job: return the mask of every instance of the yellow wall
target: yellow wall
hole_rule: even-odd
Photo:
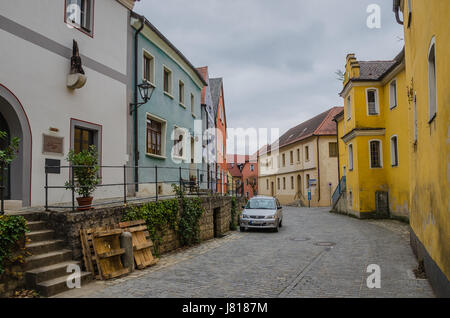
[[[347,212],[360,216],[365,213],[376,212],[375,191],[384,191],[389,193],[389,207],[391,215],[399,217],[408,218],[409,184],[409,171],[408,148],[409,133],[407,128],[408,112],[408,104],[405,94],[406,86],[404,65],[400,65],[379,81],[365,82],[352,82],[348,89],[344,91],[343,95],[345,106],[344,116],[338,121],[338,131],[340,142],[340,176],[344,174],[343,167],[346,166],[347,200],[353,199],[347,205]],[[382,162],[382,168],[370,168],[369,145],[370,140],[380,140],[381,144]],[[367,107],[367,89],[377,89],[379,115],[369,115]],[[398,139],[399,166],[391,167],[391,138],[394,134]],[[390,84],[392,80],[397,80],[397,106],[390,109]],[[366,132],[345,142],[341,138],[355,130]],[[353,147],[353,171],[349,170],[349,161],[348,148],[351,143]],[[347,109],[347,96],[351,96],[351,118],[348,120]],[[347,63],[357,63],[356,57]],[[372,133],[362,129],[373,129]],[[351,67],[347,64],[347,74]],[[348,76],[352,80],[352,72]],[[351,190],[353,196],[349,196]]]
[[[403,2],[405,20],[404,27],[406,66],[406,80],[409,86],[413,79],[413,89],[417,95],[418,141],[414,147],[414,102],[409,103],[409,129],[412,134],[408,145],[411,169],[410,180],[410,221],[412,229],[427,251],[446,276],[450,278],[450,144],[450,30],[450,1],[445,0],[431,1],[416,1],[413,4],[411,24],[408,28],[408,20],[407,1]],[[429,124],[428,99],[428,52],[433,35],[435,37],[436,49],[437,109],[437,117]]]

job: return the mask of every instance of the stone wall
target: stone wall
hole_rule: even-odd
[[[119,207],[108,207],[80,212],[46,212],[42,214],[41,220],[48,222],[48,226],[55,231],[57,237],[66,240],[67,248],[72,249],[74,259],[82,261],[82,250],[80,238],[80,229],[100,227],[119,223],[127,207],[121,206]],[[201,241],[208,240],[214,238],[214,234],[219,237],[229,231],[230,227],[232,197],[209,196],[201,198],[203,207],[205,212],[199,220],[200,226],[200,237]],[[160,255],[169,252],[181,247],[181,245],[174,230],[168,228],[164,233],[160,247]],[[237,218],[245,199],[243,198],[237,198],[236,209],[237,207]],[[214,223],[214,214],[216,217],[216,222]],[[216,231],[213,228],[215,223]]]

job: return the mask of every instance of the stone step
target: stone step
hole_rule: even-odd
[[[35,212],[11,212],[7,214],[10,215],[16,215],[24,217],[28,222],[37,221],[39,221],[41,217],[41,213]]]
[[[64,276],[60,277],[42,282],[37,284],[36,289],[40,294],[42,296],[49,297],[70,289],[67,286],[67,279],[69,275]],[[88,283],[92,280],[92,274],[89,272],[81,272],[81,278],[80,276],[81,286],[82,286]]]
[[[28,238],[32,241],[29,243],[33,243],[48,240],[52,240],[54,236],[54,231],[52,230],[41,230],[39,231],[33,231],[26,234],[27,238]]]
[[[81,263],[76,261],[66,261],[68,262],[63,262],[47,266],[36,268],[25,273],[26,283],[27,283],[27,287],[31,289],[35,289],[37,285],[42,282],[54,279],[59,277],[66,276],[72,274],[67,272],[67,267],[72,264],[76,265],[81,266]]]
[[[42,221],[29,221],[31,222],[27,222],[28,229],[31,231],[38,231],[45,230],[46,228],[46,222]]]
[[[26,247],[27,251],[31,253],[31,255],[37,255],[59,250],[64,248],[64,241],[62,240],[48,240],[44,241],[40,241],[27,244]]]
[[[25,265],[25,270],[27,271],[41,267],[56,264],[58,263],[72,260],[72,250],[62,249],[64,250],[60,250],[42,254],[30,256],[25,259],[26,264]]]

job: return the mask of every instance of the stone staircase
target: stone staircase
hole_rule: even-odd
[[[80,262],[72,260],[72,250],[65,249],[64,240],[55,239],[55,234],[53,230],[48,229],[46,222],[40,220],[38,213],[19,213],[28,221],[28,227],[30,231],[27,235],[29,241],[26,246],[27,250],[31,255],[26,257],[25,274],[26,283],[28,289],[33,289],[39,292],[41,296],[49,297],[67,290],[66,278],[73,273],[67,273],[67,265],[74,264],[81,266]],[[84,285],[92,280],[92,274],[89,272],[81,272],[81,284]]]

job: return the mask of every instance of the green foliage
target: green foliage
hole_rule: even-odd
[[[6,215],[2,215],[0,218],[0,274],[3,274],[7,266],[14,263],[18,261],[23,263],[23,257],[20,255],[16,257],[13,257],[14,252],[23,248],[25,240],[25,235],[28,230],[26,220],[22,216]]]
[[[145,220],[151,238],[153,242],[156,255],[159,255],[159,248],[165,231],[170,228],[176,231],[179,207],[178,199],[172,199],[168,200],[154,202],[150,202],[142,206],[128,208],[123,218],[123,221],[140,220]]]
[[[184,199],[185,194],[184,189],[178,185],[177,184],[173,184],[171,185],[173,190],[173,191],[176,195],[178,197],[182,199],[183,197]]]
[[[182,201],[183,211],[178,221],[178,235],[180,242],[183,246],[187,246],[199,243],[200,241],[200,228],[199,221],[204,212],[204,210],[201,204],[201,200],[198,198],[183,198]]]
[[[9,145],[3,149],[0,149],[0,167],[5,167],[9,165],[15,158],[18,152],[20,139],[16,137],[13,137],[9,143]],[[0,131],[0,140],[7,140],[8,136],[6,132],[2,131]]]
[[[237,205],[236,198],[234,197],[232,198],[231,207],[231,213],[230,230],[232,230],[233,231],[237,229],[236,217],[237,209]]]
[[[95,190],[99,182],[98,173],[99,169],[98,160],[98,154],[95,146],[91,145],[88,150],[84,150],[76,154],[73,149],[70,150],[66,159],[72,166],[76,166],[73,168],[74,180],[74,184],[75,192],[82,197],[90,197]],[[71,182],[67,181],[65,185],[68,190],[72,187]]]

